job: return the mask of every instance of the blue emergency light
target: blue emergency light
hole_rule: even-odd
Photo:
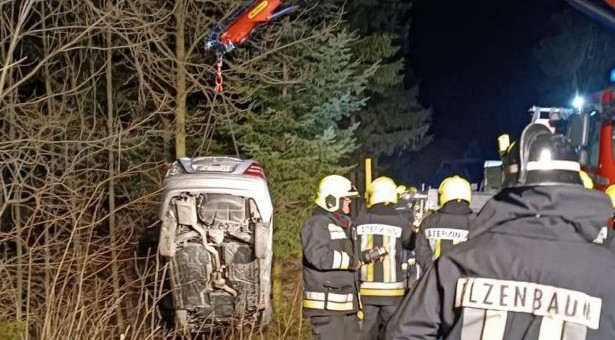
[[[611,83],[615,83],[615,68],[613,68],[612,70],[611,68],[610,75],[610,81]]]

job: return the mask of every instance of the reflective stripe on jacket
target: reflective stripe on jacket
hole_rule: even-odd
[[[417,237],[416,244],[416,259],[424,273],[433,263],[433,261],[453,247],[453,246],[466,240],[468,235],[469,229],[470,217],[472,213],[468,203],[464,201],[450,201],[438,210],[425,217],[421,223]]]
[[[370,208],[363,209],[356,218],[357,232],[361,251],[369,250],[375,247],[384,247],[388,253],[382,262],[365,265],[361,268],[361,285],[360,292],[362,304],[389,305],[398,303],[406,292],[407,272],[403,270],[404,264],[404,250],[411,250],[414,245],[411,216],[406,212],[398,212],[393,205],[377,204]]]
[[[301,232],[301,238],[303,253],[303,277],[304,281],[303,312],[304,316],[320,316],[340,314],[352,314],[358,311],[359,304],[358,297],[358,274],[355,269],[358,263],[355,251],[356,232],[354,227],[346,216],[328,212],[321,208],[316,208],[313,216],[304,223]]]

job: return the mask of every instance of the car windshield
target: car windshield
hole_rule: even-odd
[[[244,197],[225,194],[203,194],[198,209],[200,219],[207,225],[212,225],[223,222],[242,223],[246,218],[246,214],[245,212],[246,206]]]

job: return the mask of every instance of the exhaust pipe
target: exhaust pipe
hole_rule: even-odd
[[[201,236],[203,245],[208,252],[212,255],[214,264],[214,271],[212,274],[212,280],[216,288],[219,288],[227,292],[233,296],[237,298],[238,292],[229,286],[227,284],[225,280],[222,275],[222,263],[218,251],[212,246],[207,242],[206,234],[205,230],[198,225],[192,225],[192,228],[198,232]]]

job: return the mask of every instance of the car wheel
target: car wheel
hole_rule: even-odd
[[[256,223],[255,229],[254,246],[255,257],[258,259],[265,259],[269,251],[270,247],[269,242],[270,238],[268,229],[263,223],[259,222],[260,223]]]

